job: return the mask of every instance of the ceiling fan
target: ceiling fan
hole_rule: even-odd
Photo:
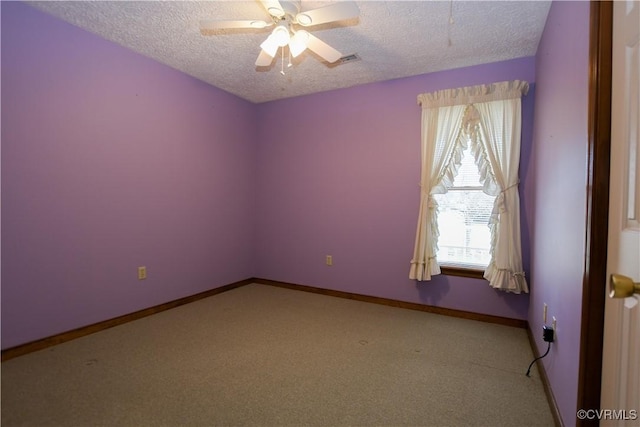
[[[288,46],[290,55],[295,58],[307,49],[315,53],[328,62],[333,63],[343,56],[340,52],[302,28],[359,17],[359,9],[354,1],[344,1],[333,3],[327,6],[301,12],[300,0],[289,1],[267,0],[259,0],[270,15],[271,21],[255,20],[242,20],[224,21],[204,20],[200,22],[201,33],[207,35],[217,30],[224,29],[261,29],[275,27],[265,41],[260,45],[261,50],[255,63],[256,66],[263,67],[270,66],[279,48],[284,48]]]

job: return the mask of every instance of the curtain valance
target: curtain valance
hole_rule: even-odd
[[[417,99],[419,104],[424,108],[433,108],[458,105],[463,105],[501,100],[520,98],[528,93],[529,85],[527,81],[514,80],[494,83],[485,85],[478,85],[451,89],[447,89],[429,93],[425,93],[418,95]]]

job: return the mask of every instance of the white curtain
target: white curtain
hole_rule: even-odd
[[[447,187],[452,184],[455,173],[448,167],[452,159],[457,157],[459,166],[462,152],[455,153],[456,143],[460,137],[462,122],[465,106],[450,106],[439,108],[423,108],[422,115],[422,139],[421,150],[422,154],[421,193],[418,222],[414,252],[414,256],[411,262],[410,278],[418,280],[430,280],[432,275],[440,274],[440,269],[436,260],[438,232],[437,219],[437,204],[432,194],[445,193]]]
[[[517,98],[476,104],[480,118],[478,127],[479,133],[478,146],[482,147],[487,156],[477,156],[480,161],[488,161],[493,175],[486,178],[495,182],[488,185],[485,180],[484,189],[485,193],[496,196],[490,220],[491,238],[491,260],[484,274],[492,287],[514,293],[528,292],[528,288],[524,275],[522,264],[520,217],[519,180],[518,176],[520,155],[521,117],[521,98]],[[479,164],[481,171],[483,166]]]
[[[528,82],[511,81],[449,90],[418,95],[418,101],[422,106],[422,166],[420,210],[413,258],[411,262],[410,279],[430,280],[431,275],[439,274],[440,270],[436,260],[438,232],[437,223],[437,205],[431,195],[446,192],[457,172],[466,139],[471,140],[476,162],[479,168],[484,192],[496,198],[489,226],[491,230],[491,259],[484,275],[492,287],[514,293],[529,292],[522,267],[518,181],[521,131],[521,96],[528,92]]]

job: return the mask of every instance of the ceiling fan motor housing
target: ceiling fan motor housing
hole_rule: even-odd
[[[286,19],[287,15],[293,18],[300,12],[300,1],[279,1],[282,8],[282,11],[284,11],[284,16],[281,12],[277,15],[272,15],[280,18],[281,19]]]

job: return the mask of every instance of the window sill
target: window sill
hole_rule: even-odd
[[[483,278],[484,270],[447,266],[440,266],[441,274],[452,276],[466,277],[471,278],[487,280]]]

